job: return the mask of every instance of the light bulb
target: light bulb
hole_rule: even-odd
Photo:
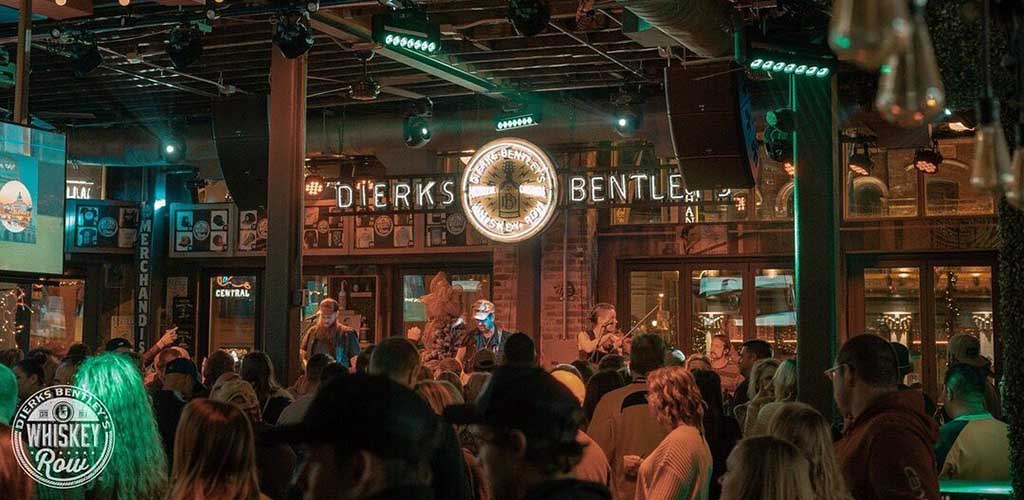
[[[914,28],[910,46],[906,49],[890,56],[882,70],[875,105],[880,114],[888,121],[903,127],[911,127],[920,126],[929,122],[936,116],[943,112],[945,103],[944,88],[936,61],[934,51],[925,21],[922,7],[914,14]]]
[[[130,4],[130,0],[118,0],[118,3],[122,6],[127,6]]]
[[[975,135],[976,139],[974,163],[971,178],[971,184],[977,188],[994,191],[1013,180],[1010,170],[1010,157],[1001,122],[996,119],[990,123],[978,125]]]
[[[866,69],[873,70],[878,68],[889,56],[902,50],[908,45],[912,34],[912,28],[905,0],[836,0],[833,4],[832,14],[828,37],[830,46],[840,59],[850,61]]]
[[[1024,208],[1024,146],[1018,146],[1013,153],[1010,171],[1013,176],[1012,182],[1007,186],[1005,186],[1006,190],[1005,194],[1009,203],[1018,208]]]
[[[67,0],[55,0],[56,5],[60,6],[64,6],[67,4]]]

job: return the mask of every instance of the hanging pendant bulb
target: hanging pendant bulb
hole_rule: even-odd
[[[893,54],[901,51],[908,46],[912,33],[912,27],[905,0],[836,0],[833,4],[832,16],[829,31],[829,45],[840,59],[852,62],[865,69],[876,70]]]
[[[976,188],[993,191],[997,191],[1003,186],[1011,184],[1014,180],[1014,176],[1010,169],[1010,157],[1002,125],[999,119],[997,105],[989,98],[982,98],[979,102],[979,123],[976,133],[975,155],[971,178],[971,184]]]
[[[928,123],[944,109],[945,103],[944,88],[936,61],[934,50],[924,16],[924,0],[918,0],[913,18],[913,36],[907,50],[891,55],[882,69],[875,104],[878,111],[887,121],[903,127],[915,127]]]

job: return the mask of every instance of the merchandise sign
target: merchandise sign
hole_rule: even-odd
[[[146,347],[147,333],[149,328],[152,264],[152,237],[154,213],[152,203],[142,203],[142,213],[138,233],[138,249],[136,261],[137,269],[136,311],[135,334],[135,347],[141,352],[145,352]]]

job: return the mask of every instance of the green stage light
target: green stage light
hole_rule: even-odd
[[[436,55],[441,47],[440,26],[430,22],[422,12],[411,10],[398,10],[389,13],[374,15],[372,21],[372,37],[375,42],[391,49],[404,49],[427,55]]]
[[[502,115],[496,120],[495,127],[495,131],[502,131],[530,127],[535,126],[540,124],[540,119],[538,115],[532,114],[518,115]]]
[[[748,65],[751,70],[756,70],[810,77],[825,78],[829,76],[831,72],[830,68],[821,64],[815,65],[808,64],[804,62],[791,60],[770,58],[766,57],[755,57]]]

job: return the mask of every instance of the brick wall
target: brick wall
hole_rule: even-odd
[[[492,301],[495,305],[496,311],[496,321],[499,326],[512,330],[519,330],[516,322],[517,300],[516,294],[517,274],[516,269],[518,254],[516,245],[495,244],[493,250],[493,291]]]
[[[571,211],[568,220],[568,258],[565,264],[566,275],[573,294],[568,297],[568,314],[564,315],[564,304],[561,290],[563,283],[563,239],[566,221],[562,213],[543,235],[541,261],[541,296],[542,300],[541,315],[541,341],[547,341],[565,338],[575,338],[576,334],[588,326],[589,311],[592,306],[593,288],[593,267],[596,261],[595,216],[589,212]],[[567,316],[568,329],[563,319]]]

